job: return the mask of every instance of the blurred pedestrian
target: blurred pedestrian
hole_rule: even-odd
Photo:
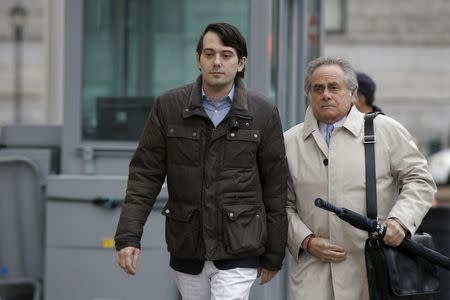
[[[373,79],[365,73],[361,72],[357,72],[356,75],[357,76],[358,88],[356,100],[355,104],[359,111],[363,113],[378,112],[383,112],[378,106],[374,105],[376,88],[376,85]]]
[[[310,62],[305,78],[304,89],[310,100],[303,123],[297,125],[285,132],[285,145],[291,179],[288,184],[288,248],[294,259],[291,266],[290,287],[293,300],[365,300],[369,299],[364,250],[367,233],[349,225],[333,214],[315,207],[314,202],[316,198],[326,199],[336,206],[345,207],[366,216],[366,204],[364,132],[364,115],[351,103],[358,86],[355,73],[348,61],[337,58],[321,57]],[[384,243],[390,246],[398,246],[407,234],[414,234],[431,205],[435,190],[435,185],[428,169],[426,160],[415,145],[406,129],[396,121],[384,115],[380,115],[374,119],[377,187],[378,220],[387,227]]]

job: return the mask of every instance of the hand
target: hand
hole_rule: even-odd
[[[387,219],[383,224],[386,228],[386,233],[383,239],[383,242],[387,245],[392,247],[396,247],[400,245],[403,240],[405,236],[405,231],[401,224],[400,223],[394,219]]]
[[[140,252],[140,249],[133,247],[125,247],[118,252],[117,261],[120,267],[127,273],[131,275],[135,275]]]
[[[262,285],[270,281],[278,272],[279,271],[273,271],[260,267],[258,268],[257,277],[260,278],[260,285]]]
[[[345,249],[337,245],[333,244],[327,239],[316,237],[311,237],[308,246],[308,252],[312,255],[320,259],[325,262],[340,262],[346,259],[346,254]]]

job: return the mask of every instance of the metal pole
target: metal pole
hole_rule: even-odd
[[[14,105],[14,124],[22,124],[22,53],[23,31],[23,26],[15,26],[14,29],[14,93],[13,97]]]

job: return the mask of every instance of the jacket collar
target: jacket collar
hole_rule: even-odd
[[[342,127],[345,128],[352,134],[356,137],[359,134],[363,127],[363,114],[357,110],[356,106],[352,105],[349,113]],[[314,132],[319,130],[318,121],[314,115],[312,111],[311,106],[309,105],[306,112],[305,116],[303,136],[302,138],[305,140]]]
[[[183,117],[185,118],[189,117],[193,115],[199,115],[207,117],[202,106],[202,94],[201,90],[202,86],[202,76],[200,75],[192,86],[187,104],[183,109]],[[228,116],[241,115],[250,117],[248,110],[248,103],[247,92],[245,88],[244,84],[241,78],[236,78],[235,83],[235,94],[232,106],[228,115]]]
[[[356,137],[360,134],[361,130],[363,130],[364,122],[364,114],[359,111],[356,107],[355,105],[352,105],[351,109],[343,126],[345,128]]]

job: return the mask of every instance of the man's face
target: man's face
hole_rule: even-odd
[[[350,109],[352,101],[352,96],[347,87],[344,76],[344,73],[340,66],[336,65],[321,65],[313,73],[311,79],[311,87],[310,94],[311,106],[314,116],[321,122],[329,124],[335,123],[347,114]]]
[[[244,57],[239,60],[235,48],[224,46],[219,36],[213,32],[207,32],[203,38],[203,48],[200,55],[197,54],[197,64],[201,71],[204,88],[209,89],[207,88],[218,90],[231,88],[237,73],[243,70],[247,59]]]

